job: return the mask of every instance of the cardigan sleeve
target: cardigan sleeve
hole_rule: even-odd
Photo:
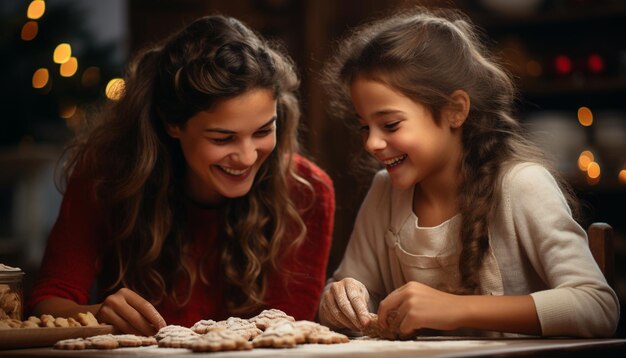
[[[616,294],[607,283],[596,263],[590,251],[585,230],[573,219],[568,205],[553,176],[544,167],[537,165],[520,165],[513,169],[506,183],[514,226],[520,243],[534,269],[549,288],[532,294],[544,336],[566,336],[593,337],[612,336],[617,326],[619,315],[619,304]]]
[[[303,157],[297,156],[294,161],[297,173],[311,184],[314,193],[312,198],[310,191],[302,188],[292,192],[292,198],[296,203],[297,207],[305,209],[303,217],[307,232],[304,242],[298,247],[281,262],[281,272],[271,275],[267,288],[266,303],[267,308],[277,308],[291,315],[299,320],[313,320],[315,316],[326,277],[326,269],[331,246],[334,222],[335,204],[335,197],[333,183],[329,176],[321,169]]]
[[[339,266],[328,283],[327,287],[332,283],[349,277],[355,279],[364,284],[370,296],[369,307],[371,311],[375,311],[380,301],[385,298],[388,292],[386,286],[391,285],[390,271],[385,241],[385,233],[388,228],[391,202],[390,197],[391,188],[387,172],[382,170],[375,175],[369,190],[362,203],[357,215],[352,233],[341,262]]]
[[[90,179],[75,173],[69,180],[62,202],[58,217],[49,236],[41,265],[27,305],[29,311],[40,302],[51,297],[58,297],[68,299],[80,304],[87,304],[90,290],[94,282],[98,270],[99,252],[98,242],[102,242],[103,224],[102,212],[96,203],[95,196]]]

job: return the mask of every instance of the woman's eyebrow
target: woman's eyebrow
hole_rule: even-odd
[[[223,134],[236,134],[236,132],[231,130],[220,128],[208,128],[203,131],[208,132],[215,132]],[[277,116],[273,116],[270,120],[258,128],[261,129],[271,125],[277,120]]]

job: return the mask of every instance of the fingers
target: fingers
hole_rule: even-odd
[[[134,308],[140,315],[148,321],[150,325],[157,329],[157,330],[166,326],[166,322],[153,305],[132,290],[124,289],[124,293],[126,297],[126,300],[130,306]]]
[[[369,311],[367,306],[367,302],[369,299],[369,295],[364,285],[358,281],[354,280],[347,280],[345,283],[345,289],[347,296],[356,315],[361,325],[360,327],[361,331],[369,322]]]
[[[382,328],[387,329],[389,328],[389,321],[391,312],[397,311],[399,306],[403,303],[404,299],[401,294],[403,290],[404,286],[397,289],[392,292],[384,299],[379,303],[378,318],[379,324]],[[396,312],[392,318],[396,319],[399,312]]]
[[[362,331],[363,327],[361,323],[349,297],[351,295],[361,295],[360,287],[358,290],[353,290],[353,292],[348,292],[349,287],[346,284],[346,280],[342,280],[344,281],[332,285],[330,290],[335,301],[340,310],[343,314],[351,323],[348,327]],[[357,301],[358,297],[353,299]]]
[[[325,295],[320,308],[320,318],[329,323],[337,328],[346,328],[354,330],[357,329],[352,323],[346,316],[338,305],[333,294],[329,290]]]
[[[113,325],[118,329],[126,333],[138,334],[146,336],[154,335],[159,329],[165,326],[165,321],[151,304],[136,293],[131,290],[123,288],[116,293],[107,297],[98,311],[97,316],[104,321]]]

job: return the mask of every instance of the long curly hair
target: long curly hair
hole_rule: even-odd
[[[332,97],[332,109],[348,118],[355,118],[349,95],[349,86],[358,74],[364,74],[389,86],[428,108],[437,122],[441,120],[442,109],[452,102],[450,96],[456,90],[461,89],[469,94],[471,106],[468,116],[462,127],[463,154],[459,170],[462,180],[458,195],[462,219],[461,234],[462,248],[459,265],[461,280],[461,293],[476,293],[479,289],[479,274],[485,254],[489,248],[488,225],[495,212],[501,182],[507,165],[518,162],[532,161],[546,166],[559,181],[573,211],[577,213],[578,207],[571,190],[557,174],[537,146],[526,139],[522,127],[512,114],[516,93],[512,78],[497,62],[484,45],[481,32],[460,12],[447,9],[428,9],[420,7],[392,15],[358,28],[339,43],[337,53],[327,67],[324,78]]]
[[[186,167],[179,142],[166,133],[166,125],[182,126],[197,112],[209,109],[221,100],[231,98],[259,88],[272,90],[277,102],[277,141],[275,149],[262,165],[248,194],[242,197],[226,200],[222,214],[225,221],[221,228],[225,237],[220,257],[230,311],[238,313],[252,312],[262,305],[269,271],[276,269],[281,258],[304,240],[306,229],[301,215],[303,206],[291,201],[287,188],[300,184],[312,191],[310,183],[297,175],[292,167],[292,157],[299,149],[297,135],[300,114],[296,90],[300,84],[292,62],[277,45],[267,42],[236,19],[220,16],[206,16],[195,21],[160,44],[142,51],[129,63],[125,76],[125,87],[119,100],[108,104],[94,123],[87,126],[70,147],[70,155],[65,171],[67,180],[75,169],[93,177],[98,201],[107,209],[107,221],[110,225],[110,250],[113,254],[116,278],[109,289],[123,286],[133,289],[157,305],[168,297],[181,306],[188,302],[194,282],[198,278],[207,283],[203,268],[206,260],[191,268],[182,257],[187,241],[185,235],[185,196],[183,187]],[[178,291],[173,285],[180,282],[180,277],[184,278],[183,290]]]

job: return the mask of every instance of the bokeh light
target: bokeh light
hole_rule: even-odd
[[[68,43],[60,43],[55,49],[53,55],[53,59],[55,63],[62,64],[68,61],[71,57],[72,52],[71,47]]]
[[[61,104],[59,111],[59,115],[61,118],[68,119],[72,117],[73,117],[76,112],[77,108],[77,105],[73,103],[69,102]]]
[[[37,89],[44,88],[47,84],[49,80],[49,71],[45,68],[40,68],[34,72],[32,79],[32,86]]]
[[[621,184],[626,185],[626,169],[621,169],[618,175],[618,179]]]
[[[94,86],[98,84],[100,80],[100,69],[97,67],[93,66],[86,68],[82,75],[81,80],[81,84],[85,87],[90,87]]]
[[[587,176],[592,179],[595,179],[600,177],[601,173],[601,169],[598,163],[596,162],[590,162],[587,168]]]
[[[105,94],[108,99],[113,100],[117,100],[121,98],[123,94],[125,86],[124,80],[120,78],[112,78],[107,84],[105,90]]]
[[[78,63],[76,57],[70,57],[70,59],[66,62],[60,65],[60,72],[61,76],[66,77],[70,77],[74,75],[77,71],[78,67]]]
[[[578,166],[581,171],[586,172],[590,163],[594,161],[594,156],[592,152],[588,150],[584,150],[580,155],[578,159]]]
[[[542,67],[540,63],[539,62],[535,60],[530,60],[526,65],[526,72],[532,77],[540,77],[543,71],[542,72]]]
[[[577,112],[579,123],[584,126],[591,126],[593,123],[593,116],[592,111],[587,107],[583,106],[578,109],[578,114]]]
[[[32,40],[37,36],[38,32],[38,23],[35,21],[27,21],[23,26],[21,32],[21,39],[25,41],[30,41]]]
[[[27,17],[30,19],[35,20],[40,18],[44,15],[46,6],[44,1],[42,0],[33,0],[29,5],[27,11]]]

